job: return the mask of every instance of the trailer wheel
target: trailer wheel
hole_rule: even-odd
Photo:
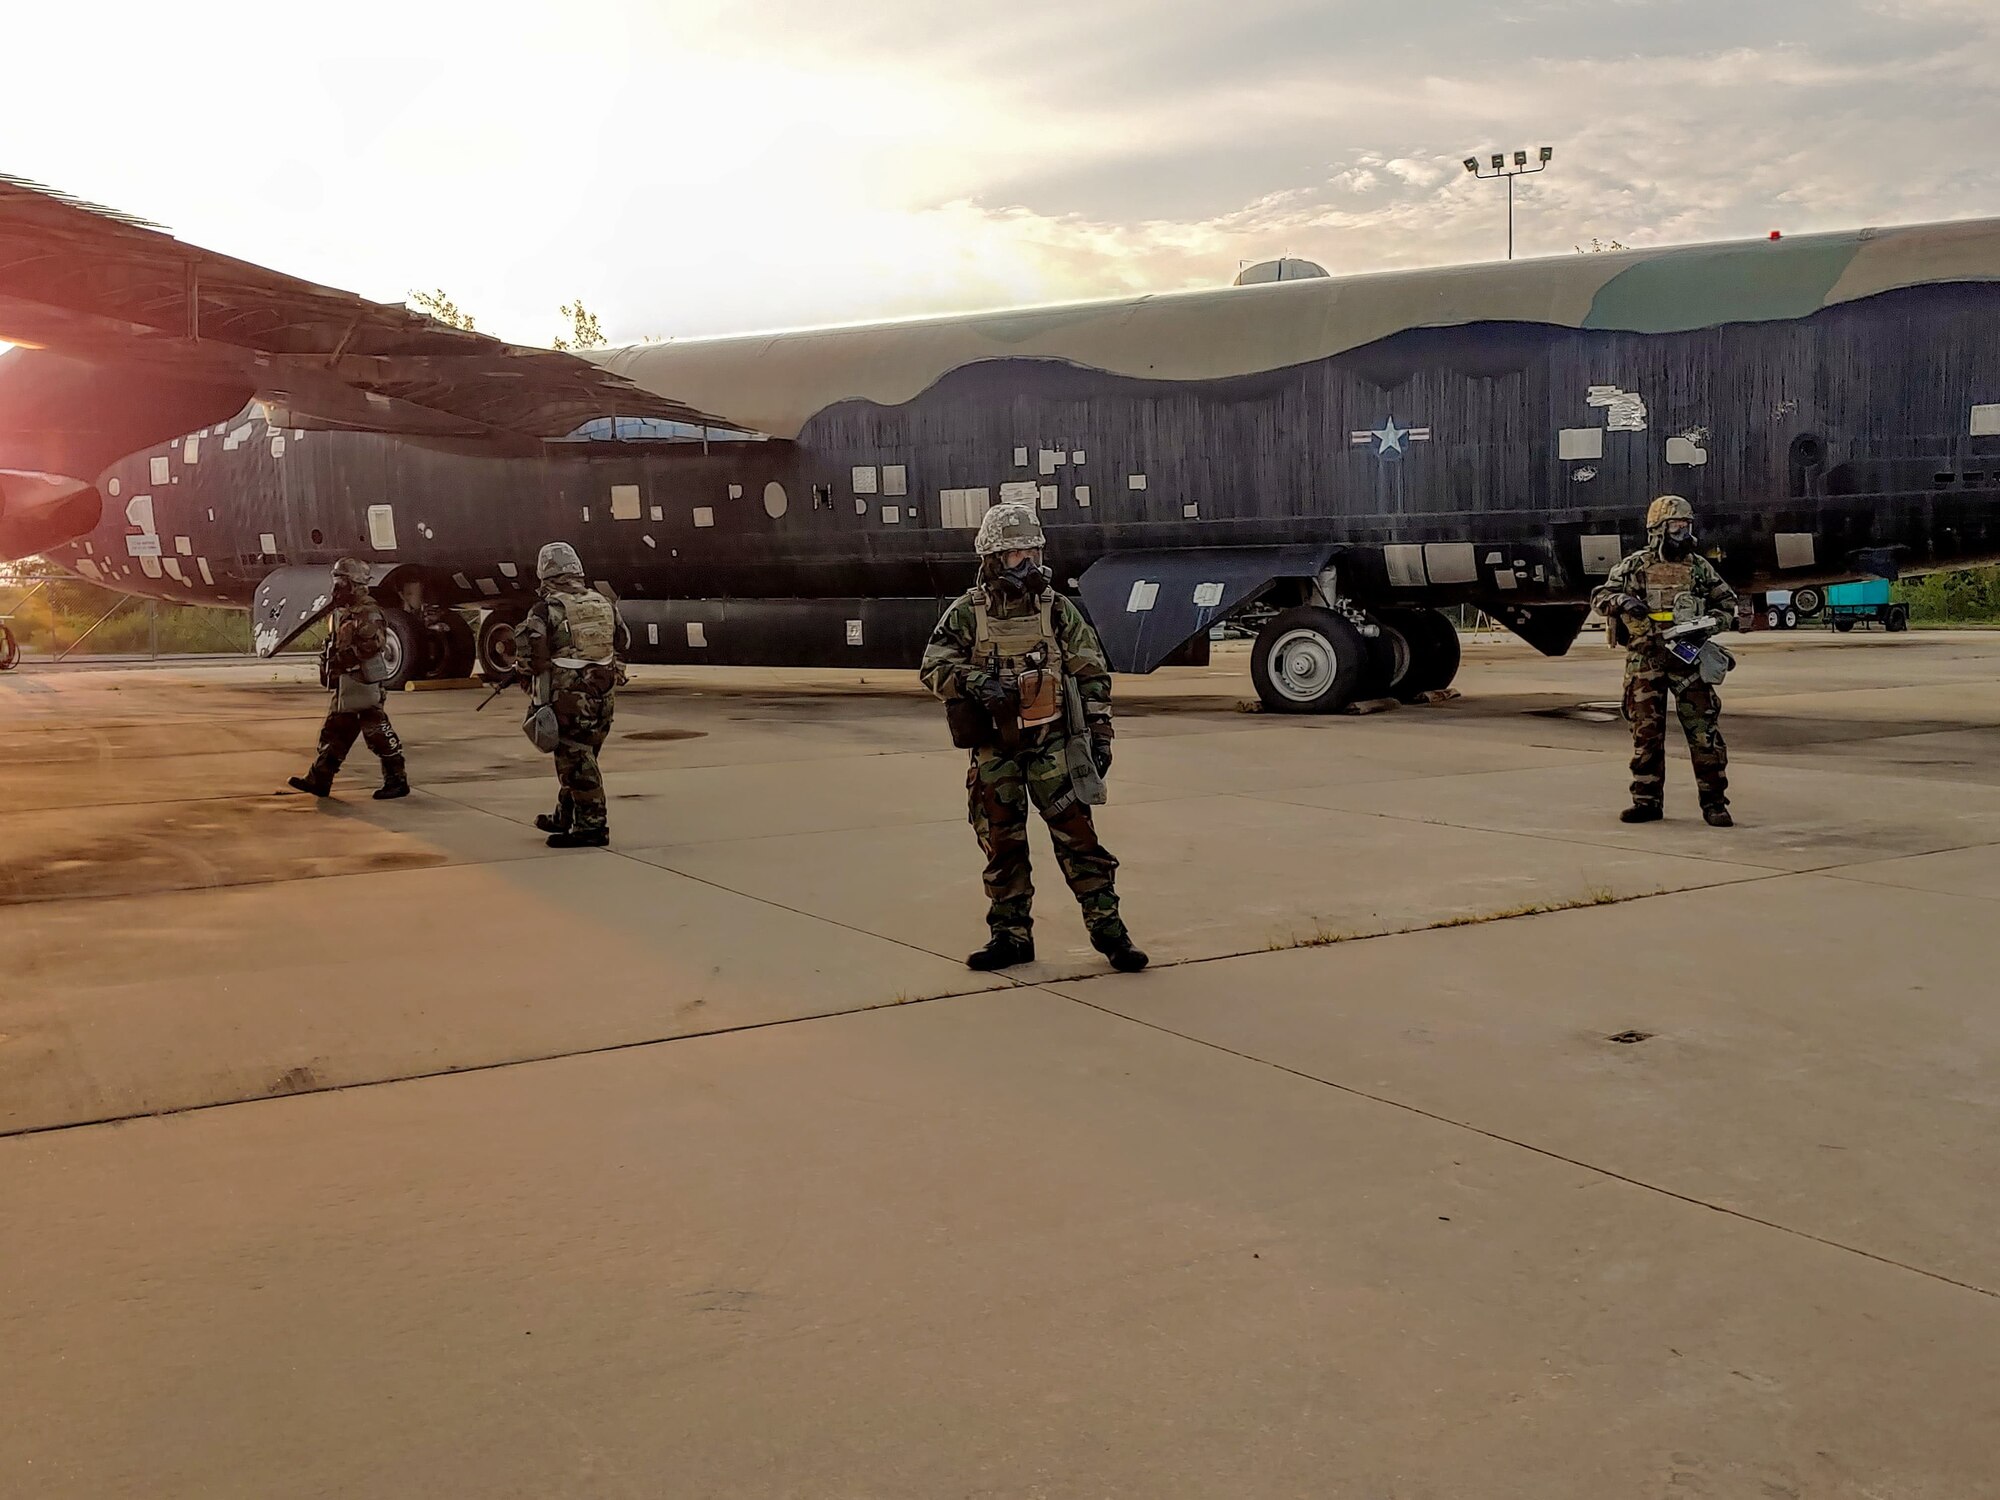
[[[1787,607],[1782,614],[1782,627],[1789,630],[1796,628],[1799,622],[1799,613],[1794,607]]]
[[[1840,616],[1833,619],[1831,623],[1834,630],[1839,633],[1847,633],[1853,631],[1856,621],[1850,616]]]
[[[1792,605],[1801,618],[1809,618],[1819,613],[1824,603],[1822,591],[1815,586],[1806,586],[1793,591]]]
[[[1765,618],[1766,628],[1775,630],[1781,627],[1781,612],[1774,606],[1767,609]]]
[[[1897,604],[1890,607],[1885,618],[1885,629],[1891,632],[1902,632],[1908,629],[1908,610],[1906,605]]]
[[[1332,611],[1318,606],[1301,606],[1279,612],[1260,630],[1252,655],[1252,680],[1267,711],[1287,713],[1319,713],[1336,711],[1352,700],[1370,672],[1369,644],[1349,621]]]

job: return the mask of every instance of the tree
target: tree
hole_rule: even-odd
[[[1580,245],[1576,246],[1577,253],[1598,253],[1610,251],[1622,251],[1632,248],[1614,239],[1607,242],[1593,236],[1588,248]]]
[[[570,327],[567,335],[557,335],[552,346],[559,351],[570,351],[600,347],[606,343],[598,318],[587,310],[579,297],[575,302],[559,306],[559,313],[569,321]]]
[[[475,319],[459,308],[441,288],[429,292],[412,291],[408,299],[409,304],[433,319],[448,326],[466,331],[475,331]]]

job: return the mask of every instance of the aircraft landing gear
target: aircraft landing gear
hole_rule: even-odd
[[[1368,642],[1347,618],[1325,607],[1309,605],[1279,611],[1259,632],[1252,654],[1252,677],[1260,698],[1268,711],[1287,713],[1335,712],[1354,699],[1370,674],[1373,657]]]
[[[1397,645],[1395,654],[1404,662],[1403,670],[1390,674],[1381,686],[1385,695],[1408,699],[1451,685],[1461,662],[1461,645],[1456,627],[1445,615],[1432,608],[1389,608],[1373,612],[1385,639],[1393,636]]]
[[[390,672],[382,684],[386,692],[400,691],[407,681],[426,675],[423,669],[428,643],[427,635],[414,615],[400,608],[384,607],[381,612],[384,623],[384,657]]]
[[[517,658],[514,631],[522,616],[496,610],[487,614],[481,622],[477,640],[476,659],[481,675],[491,681],[512,671]]]
[[[17,640],[4,620],[0,620],[0,671],[12,671],[19,665],[20,652]]]
[[[1382,696],[1410,699],[1449,685],[1460,665],[1460,643],[1455,625],[1438,610],[1419,608],[1391,608],[1369,612],[1381,634],[1368,640],[1344,613],[1310,604],[1280,611],[1260,629],[1252,653],[1252,678],[1266,711],[1284,713],[1335,713],[1357,699]]]

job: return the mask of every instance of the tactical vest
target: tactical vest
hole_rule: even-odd
[[[595,590],[585,589],[578,592],[560,594],[549,601],[552,630],[551,644],[556,665],[577,669],[592,665],[610,665],[614,659],[617,623],[615,605]]]
[[[1657,558],[1647,562],[1643,572],[1643,590],[1651,614],[1658,623],[1682,623],[1706,612],[1706,602],[1693,594],[1694,570],[1692,563],[1685,560],[1678,562]]]
[[[972,664],[986,668],[997,651],[1002,678],[1015,683],[1020,701],[1019,724],[1025,730],[1055,722],[1063,713],[1063,654],[1053,623],[1054,595],[1045,593],[1035,613],[1013,617],[999,617],[992,613],[984,589],[972,591],[975,626]]]

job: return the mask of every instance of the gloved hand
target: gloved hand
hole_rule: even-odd
[[[1092,759],[1100,777],[1107,774],[1113,762],[1112,740],[1113,732],[1109,721],[1100,721],[1090,726],[1090,747]]]
[[[998,717],[1008,713],[1018,707],[1018,695],[1016,689],[994,674],[976,670],[963,674],[966,693],[980,702],[990,714]]]
[[[1619,612],[1631,616],[1639,618],[1650,619],[1650,605],[1646,600],[1636,595],[1628,594],[1621,597],[1617,602]]]

